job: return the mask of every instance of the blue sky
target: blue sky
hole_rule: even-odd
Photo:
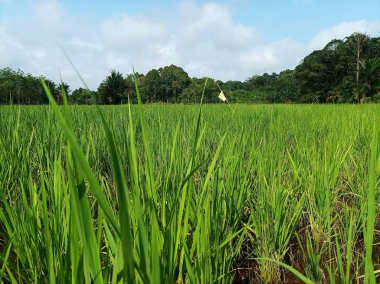
[[[66,61],[59,47],[63,47],[67,52],[92,88],[95,88],[113,67],[124,73],[130,73],[133,64],[139,72],[146,72],[150,69],[173,63],[181,66],[192,76],[204,76],[209,75],[223,80],[236,79],[244,80],[248,77],[265,72],[278,72],[287,68],[294,68],[304,56],[313,50],[321,48],[333,38],[343,38],[357,31],[366,32],[372,36],[380,36],[380,1],[370,0],[357,1],[349,0],[280,0],[259,1],[255,0],[195,1],[188,0],[180,1],[167,0],[161,1],[110,1],[70,0],[66,1],[48,0],[0,0],[0,68],[7,66],[24,70],[33,74],[42,74],[57,80],[61,71],[65,81],[76,87],[80,84],[73,71]]]

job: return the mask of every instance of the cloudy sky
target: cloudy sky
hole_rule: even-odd
[[[72,89],[81,85],[80,81],[61,50],[63,48],[90,87],[95,90],[112,68],[126,74],[132,72],[132,65],[139,73],[145,73],[151,69],[173,64],[181,66],[192,76],[202,77],[207,75],[222,80],[244,80],[255,74],[276,72],[289,68],[294,68],[302,58],[313,50],[321,48],[332,39],[345,37],[356,31],[365,32],[372,36],[380,36],[380,0],[234,0],[206,1],[184,0],[145,1],[45,0],[38,1],[26,0],[0,0],[0,68],[9,67],[37,75],[44,75],[58,82],[60,72],[64,80],[70,84]]]

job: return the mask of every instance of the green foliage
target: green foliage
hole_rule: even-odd
[[[192,78],[189,87],[185,88],[179,98],[179,101],[185,103],[194,103],[199,104],[201,101],[202,95],[204,95],[203,102],[208,103],[214,103],[219,101],[217,96],[220,91],[217,84],[221,83],[220,81],[216,81],[213,79],[207,79],[209,83],[205,86],[206,78],[199,79],[197,78]]]
[[[9,68],[0,69],[0,104],[46,104],[48,101],[39,79],[29,74],[24,74],[21,70],[15,71]],[[54,97],[58,98],[59,94],[59,90],[56,84],[50,80],[46,80],[46,83],[50,89]]]
[[[159,69],[158,70],[154,69],[147,73],[143,80],[141,91],[142,91],[142,99],[147,102],[178,102],[180,97],[183,92],[190,84],[190,78],[186,72],[180,67],[174,65],[170,65]],[[201,92],[198,94],[201,95]]]
[[[68,97],[69,101],[73,104],[96,104],[97,94],[96,92],[82,88],[77,88],[79,89],[74,90],[70,96]]]
[[[299,87],[299,100],[303,102],[324,102],[328,103],[339,102],[352,102],[361,103],[375,95],[377,91],[379,80],[378,58],[380,55],[380,51],[377,45],[379,38],[369,38],[366,34],[355,33],[343,40],[333,40],[329,43],[321,50],[315,51],[308,55],[304,59],[295,69],[295,77]]]

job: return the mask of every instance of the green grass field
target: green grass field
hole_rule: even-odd
[[[380,105],[227,105],[159,105],[94,107],[18,106],[0,106],[0,280],[7,283],[162,283],[328,283],[375,283],[380,281],[380,244],[379,157]]]

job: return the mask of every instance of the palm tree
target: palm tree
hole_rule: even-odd
[[[99,102],[105,104],[119,104],[122,102],[122,98],[126,96],[127,83],[122,74],[114,69],[111,70],[111,74],[107,76],[105,80],[101,83],[98,89]]]

